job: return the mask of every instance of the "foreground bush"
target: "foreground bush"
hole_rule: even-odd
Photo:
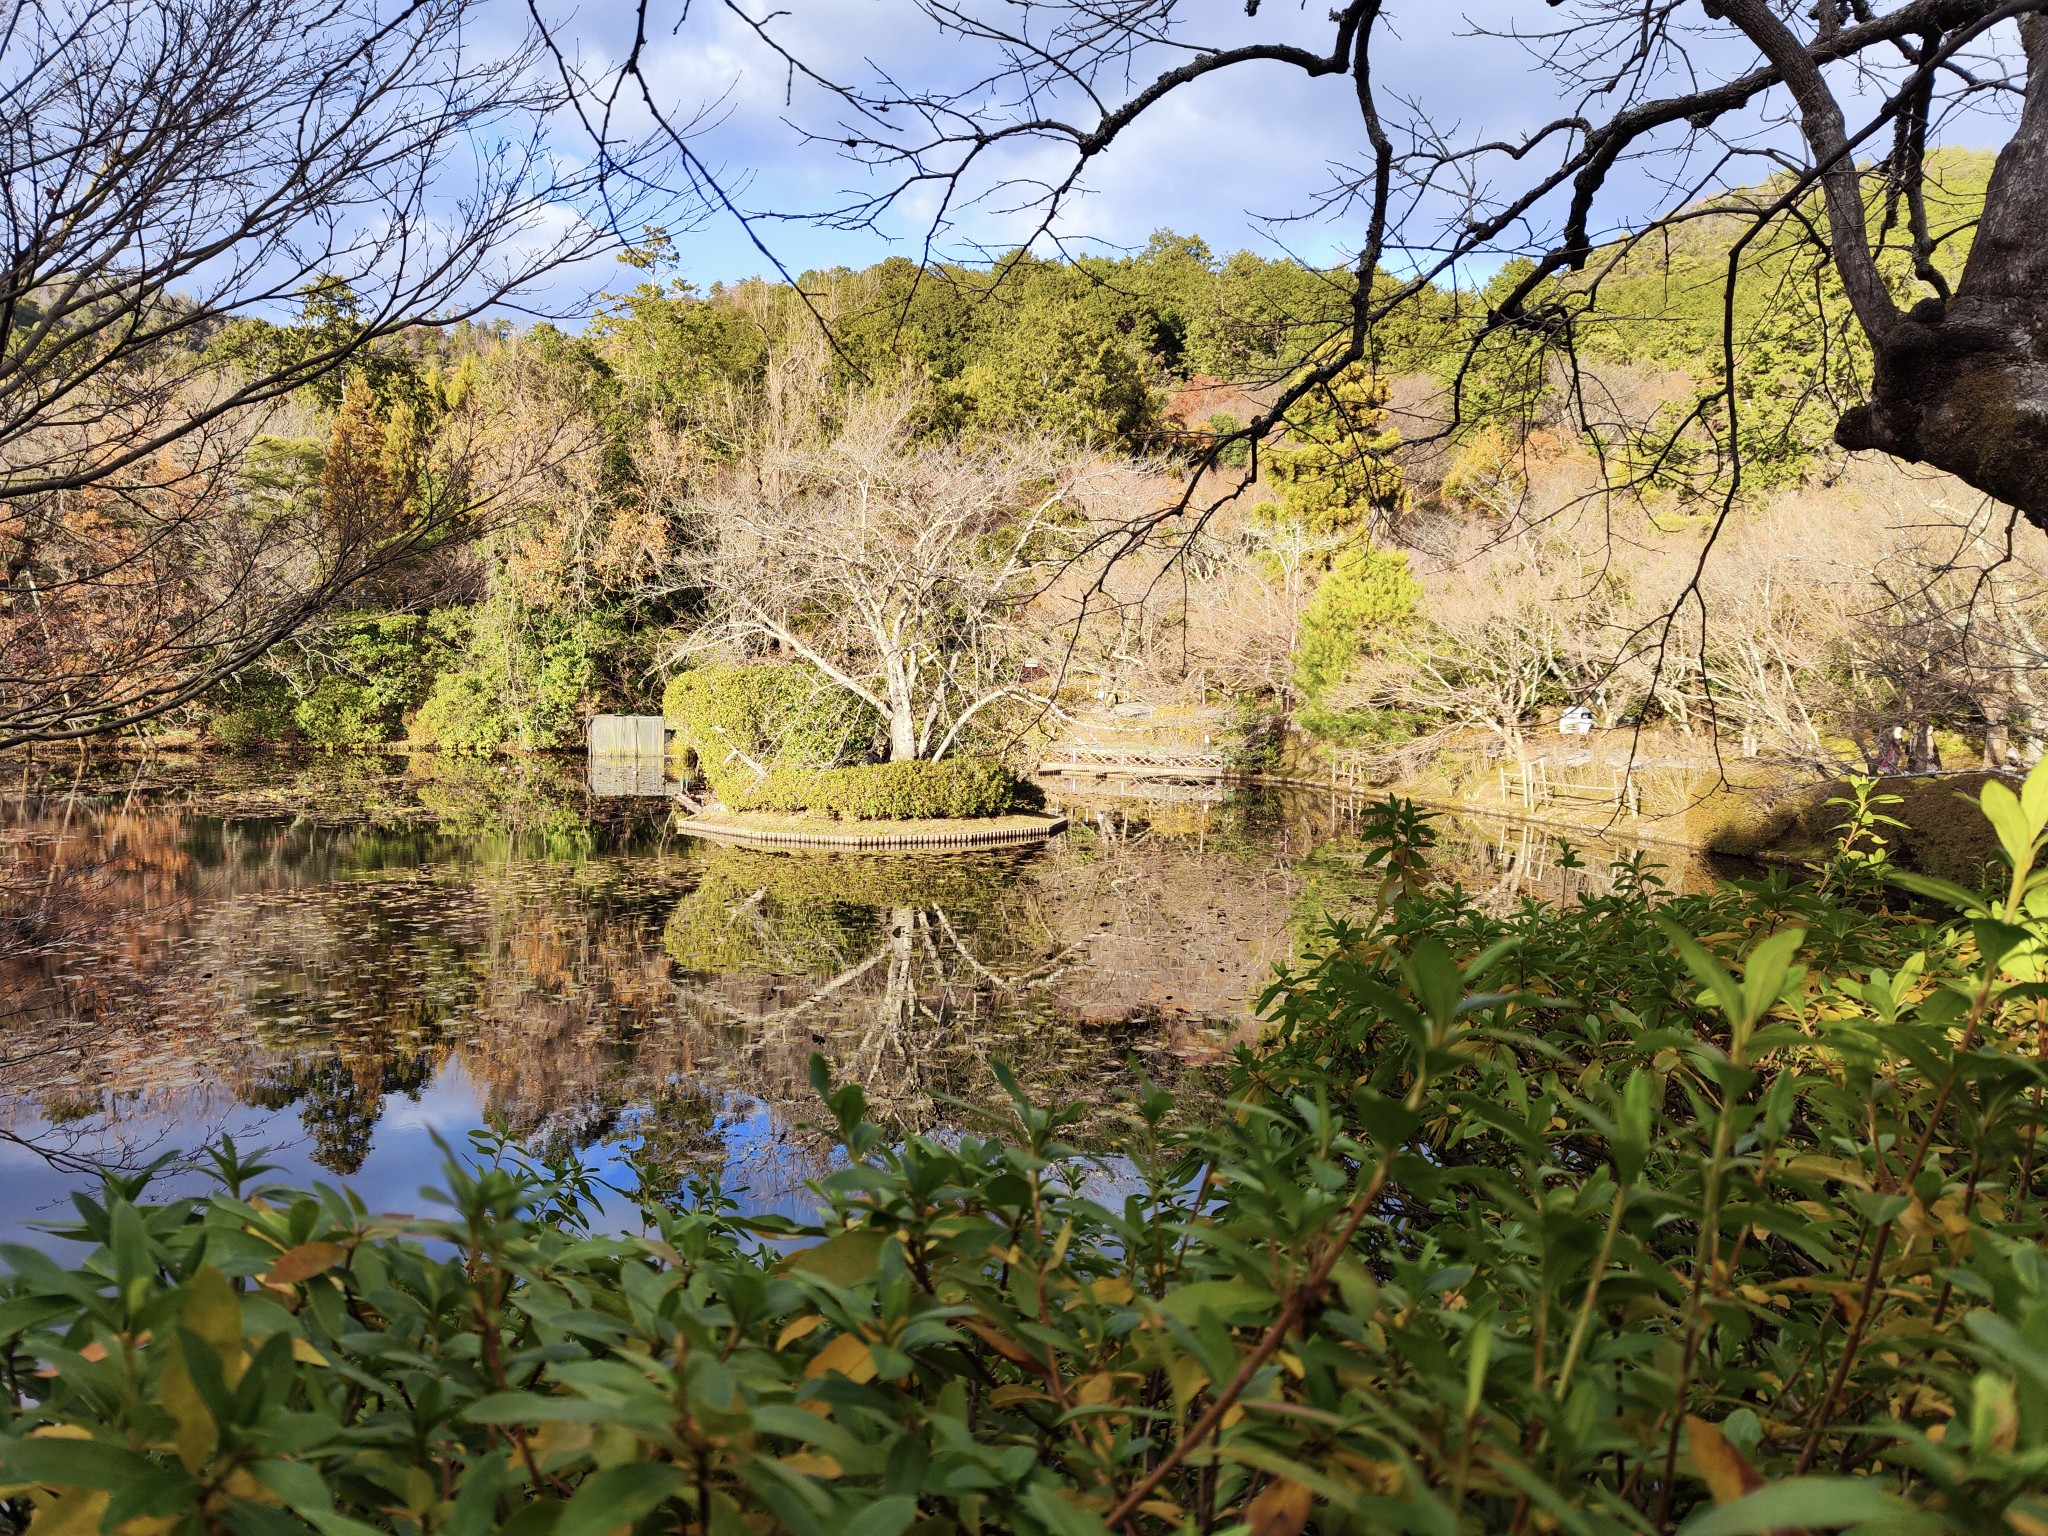
[[[1240,1110],[1222,1123],[1187,1123],[1162,1092],[1128,1104],[1127,1162],[1086,1159],[1061,1140],[1075,1112],[1016,1102],[1014,1125],[992,1139],[893,1139],[867,1121],[860,1089],[817,1080],[845,1152],[812,1225],[741,1216],[709,1186],[682,1211],[649,1204],[639,1236],[597,1233],[589,1181],[571,1170],[451,1165],[444,1220],[375,1218],[342,1193],[270,1190],[225,1147],[211,1198],[150,1201],[139,1177],[80,1198],[75,1265],[14,1248],[0,1313],[0,1365],[14,1392],[0,1437],[0,1497],[48,1532],[483,1532],[585,1536],[622,1530],[858,1536],[940,1533],[1389,1532],[2041,1532],[2048,1521],[2048,1259],[2041,1248],[2047,880],[2032,872],[2048,823],[2048,776],[1984,792],[2011,874],[1993,897],[1914,878],[1938,918],[1892,911],[1865,833],[1811,886],[1778,877],[1665,900],[1641,867],[1623,867],[1613,895],[1493,917],[1429,880],[1427,819],[1390,805],[1366,862],[1385,879],[1378,908],[1273,987],[1277,1039],[1239,1061]]]
[[[912,761],[862,765],[816,771],[791,768],[778,769],[752,785],[736,786],[722,798],[730,809],[817,813],[845,820],[890,820],[983,818],[1001,815],[1022,803],[1042,803],[1043,799],[1000,763],[983,759],[955,758],[938,762]]]

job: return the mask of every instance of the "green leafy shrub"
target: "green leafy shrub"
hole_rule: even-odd
[[[322,751],[364,750],[380,746],[387,738],[387,725],[376,689],[348,677],[333,675],[321,679],[292,710],[292,721],[304,740]]]
[[[463,754],[489,756],[503,749],[512,736],[512,724],[490,679],[479,670],[464,667],[439,675],[413,721],[412,736],[417,743]]]
[[[334,623],[317,636],[309,654],[322,670],[293,711],[296,724],[308,743],[327,751],[364,750],[394,740],[404,733],[406,716],[425,697],[439,670],[449,664],[466,628],[460,615],[445,611],[423,616],[406,613],[359,615]]]
[[[1336,709],[1307,705],[1297,712],[1297,720],[1303,734],[1317,741],[1343,746],[1371,746],[1396,744],[1414,740],[1439,723],[1437,718],[1417,710],[1368,706]]]
[[[379,1218],[341,1190],[278,1190],[224,1145],[208,1198],[147,1199],[149,1175],[109,1175],[64,1233],[87,1250],[73,1266],[18,1247],[0,1295],[0,1490],[13,1525],[109,1533],[634,1532],[1080,1536],[1190,1532],[1502,1533],[2031,1532],[2048,1522],[2048,1262],[2043,1255],[2043,967],[2048,964],[2048,771],[2019,794],[1991,783],[1982,799],[2011,864],[1990,896],[1848,859],[1815,885],[1775,876],[1669,897],[1639,862],[1621,866],[1609,895],[1492,914],[1431,877],[1427,817],[1390,804],[1364,860],[1377,896],[1269,991],[1277,1037],[1238,1059],[1235,1114],[1189,1118],[1158,1090],[1131,1099],[1118,1159],[1084,1156],[1063,1135],[1082,1107],[1047,1110],[1014,1093],[1012,1122],[993,1135],[890,1136],[868,1120],[863,1090],[814,1075],[845,1156],[817,1183],[818,1219],[742,1218],[713,1183],[642,1209],[640,1234],[600,1233],[590,1175],[493,1149],[485,1167],[450,1163],[445,1218]]]
[[[210,739],[231,751],[251,751],[267,745],[306,744],[327,752],[354,752],[377,748],[403,735],[407,716],[427,695],[439,671],[448,665],[461,645],[467,622],[461,610],[439,610],[433,613],[354,613],[330,617],[288,651],[276,651],[208,696],[206,726]]]
[[[205,733],[214,744],[231,753],[244,754],[293,743],[298,732],[293,717],[294,699],[281,680],[266,674],[252,674],[231,682],[212,702],[214,706],[205,719]]]
[[[504,595],[467,609],[468,634],[465,645],[436,678],[411,723],[411,739],[416,743],[479,756],[508,750],[542,751],[577,745],[598,697],[610,691],[604,681],[606,662],[630,642],[617,612],[576,612],[529,606]]]
[[[1380,549],[1360,539],[1339,550],[1303,613],[1293,663],[1294,678],[1305,699],[1316,702],[1340,682],[1371,645],[1413,615],[1423,595],[1403,553]]]
[[[703,774],[717,796],[729,803],[763,776],[760,770],[825,768],[866,754],[875,723],[872,711],[839,690],[823,683],[810,668],[791,664],[710,664],[671,677],[663,693],[663,714],[675,733],[676,745]]]
[[[1029,799],[1032,790],[1001,764],[987,759],[951,758],[937,762],[907,761],[818,770],[779,768],[758,782],[735,790],[725,801],[731,809],[817,813],[848,821],[985,818],[1001,815]]]

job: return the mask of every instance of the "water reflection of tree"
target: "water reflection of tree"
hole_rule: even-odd
[[[0,1049],[35,1064],[16,1074],[0,1127],[99,1104],[66,1132],[110,1147],[154,1118],[188,1140],[226,1126],[242,1103],[296,1112],[329,1168],[355,1168],[392,1095],[416,1091],[442,1068],[461,1071],[490,1119],[530,1145],[562,1150],[616,1137],[640,1137],[658,1178],[674,1183],[742,1148],[769,1147],[800,1178],[815,1150],[800,1128],[819,1117],[805,1069],[814,1048],[872,1084],[884,1111],[906,1125],[971,1124],[949,1098],[1000,1107],[987,1060],[1006,1058],[1042,1097],[1107,1105],[1136,1057],[1162,1077],[1217,1049],[1206,1023],[1239,1019],[1263,967],[1287,949],[1288,862],[1242,817],[1205,814],[1180,828],[1120,815],[1113,830],[1085,828],[1038,854],[874,859],[710,852],[644,835],[547,838],[548,804],[509,774],[510,820],[495,832],[489,776],[458,776],[429,813],[415,784],[411,820],[337,826],[314,815],[276,814],[309,783],[248,789],[261,818],[96,808],[67,852],[97,904],[67,924],[63,951],[15,973],[50,1009],[38,1022],[0,1025]],[[55,985],[64,971],[113,976],[125,965],[134,1006],[88,1050],[48,1051],[92,1011]],[[339,795],[395,795],[390,774],[320,778]]]
[[[366,1158],[387,1097],[396,1092],[415,1098],[431,1079],[438,1061],[427,1053],[407,1052],[374,1059],[336,1054],[291,1056],[272,1066],[242,1092],[243,1100],[253,1106],[277,1110],[297,1104],[301,1120],[312,1140],[312,1158],[321,1166],[343,1177],[357,1173]]]
[[[664,944],[681,973],[675,986],[681,1007],[784,1096],[804,1096],[809,1054],[822,1049],[843,1075],[860,1079],[883,1112],[907,1127],[930,1125],[940,1099],[955,1094],[986,1097],[986,1051],[996,1038],[1051,1035],[1053,1020],[1043,995],[1081,955],[1048,919],[1016,855],[963,856],[782,854],[720,848],[708,854],[703,878],[668,920]],[[1064,1043],[1040,1037],[1034,1053],[1037,1064],[1053,1065]]]

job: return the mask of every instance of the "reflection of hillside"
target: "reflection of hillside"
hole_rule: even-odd
[[[524,835],[459,835],[440,811],[400,826],[332,825],[304,816],[227,820],[172,806],[16,797],[0,806],[0,1063],[0,1130],[29,1125],[43,1145],[126,1161],[152,1152],[181,1125],[194,1135],[228,1123],[238,1103],[275,1110],[295,1105],[322,1164],[345,1173],[360,1163],[387,1095],[418,1090],[463,1042],[490,1034],[493,1014],[509,1014],[564,983],[564,959],[548,947],[563,925],[558,912],[535,919],[516,881]],[[615,988],[583,987],[593,1018],[618,1015]],[[577,888],[558,902],[586,926],[604,921]],[[443,811],[484,806],[480,791]],[[487,859],[492,875],[466,880]]]
[[[796,1127],[817,1117],[806,1066],[814,1050],[868,1085],[881,1115],[902,1126],[962,1123],[951,1100],[991,1101],[990,1056],[1006,1058],[1041,1098],[1106,1106],[1133,1070],[1169,1076],[1249,1027],[1249,1002],[1269,967],[1290,952],[1289,914],[1301,888],[1289,815],[1263,803],[1145,813],[1127,805],[1033,854],[861,858],[706,850],[650,839],[608,847],[602,829],[550,836],[546,805],[506,800],[528,830],[494,831],[487,774],[420,792],[440,808],[400,825],[336,825],[298,816],[225,821],[170,809],[82,816],[61,845],[47,820],[32,830],[43,851],[12,870],[24,890],[61,859],[98,896],[39,960],[13,960],[0,1058],[28,1063],[0,1120],[70,1116],[74,1135],[132,1149],[150,1124],[196,1140],[241,1105],[284,1112],[329,1169],[358,1167],[392,1101],[442,1077],[476,1093],[481,1114],[528,1141],[566,1147],[633,1133],[672,1179],[724,1157],[727,1115],[762,1105],[750,1145],[802,1160],[812,1149]],[[125,974],[129,1007],[118,1014],[85,997],[65,976]]]

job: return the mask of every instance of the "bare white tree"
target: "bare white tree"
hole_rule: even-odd
[[[1047,442],[1013,442],[967,447],[921,439],[913,432],[916,391],[902,386],[831,398],[820,359],[801,355],[775,363],[762,419],[738,462],[702,478],[684,508],[685,539],[667,580],[708,594],[712,618],[679,642],[682,652],[715,647],[786,653],[874,712],[886,732],[890,761],[943,758],[983,714],[1002,701],[1026,697],[1025,664],[1061,648],[1042,597],[1055,574],[1091,544],[1090,503],[1106,467],[1064,457]]]

